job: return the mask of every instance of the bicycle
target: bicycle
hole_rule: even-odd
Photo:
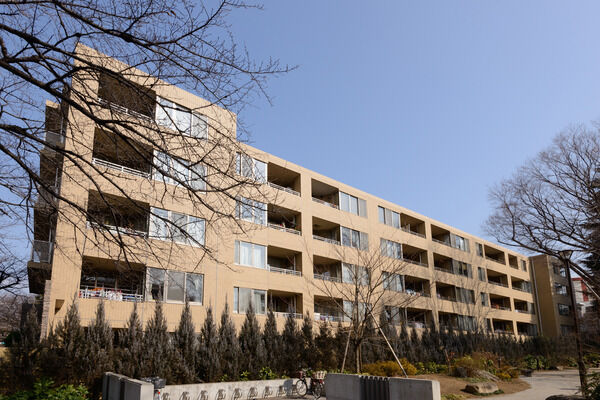
[[[310,377],[310,385],[308,385],[306,378],[306,372],[302,370],[298,372],[299,377],[295,384],[296,392],[300,397],[304,397],[308,393],[312,394],[314,399],[319,399],[324,392],[324,377],[321,371],[315,373],[313,377]]]

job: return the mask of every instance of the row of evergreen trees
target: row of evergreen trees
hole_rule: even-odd
[[[198,335],[193,324],[189,306],[184,307],[179,324],[174,333],[169,333],[161,304],[157,303],[154,314],[144,328],[135,307],[124,329],[113,331],[105,319],[104,304],[100,302],[93,322],[86,328],[82,328],[76,305],[71,306],[64,320],[43,340],[39,342],[40,328],[34,309],[29,312],[18,336],[11,347],[10,365],[5,365],[3,378],[11,381],[13,387],[29,386],[40,377],[48,377],[59,383],[82,383],[88,386],[95,397],[99,393],[102,374],[106,371],[113,371],[132,377],[157,376],[164,377],[169,384],[245,379],[264,379],[279,375],[293,376],[300,368],[339,370],[345,353],[347,360],[353,360],[352,345],[347,347],[348,331],[339,324],[334,330],[328,323],[320,323],[317,333],[313,333],[313,322],[309,315],[305,316],[300,326],[290,314],[286,320],[283,331],[279,333],[275,317],[271,311],[262,330],[253,310],[248,310],[244,323],[238,334],[231,319],[227,305],[217,325],[210,307]],[[508,337],[495,337],[479,333],[458,333],[427,328],[420,335],[403,325],[399,331],[382,318],[380,322],[381,327],[396,353],[412,362],[424,362],[448,363],[450,359],[479,351],[493,352],[507,360],[515,360],[527,354],[541,355],[548,358],[573,352],[571,347],[539,337],[524,341]],[[363,363],[393,359],[390,349],[377,330],[370,326],[367,338],[361,346],[361,359]]]

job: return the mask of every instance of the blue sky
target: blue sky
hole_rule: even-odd
[[[264,11],[235,12],[232,29],[253,55],[259,58],[275,57],[300,68],[271,82],[269,91],[275,104],[259,101],[239,115],[251,129],[251,143],[256,147],[466,231],[483,236],[481,226],[490,212],[487,189],[548,145],[555,134],[570,124],[600,120],[599,97],[600,93],[599,2],[519,1],[390,1],[370,2],[348,1],[264,1]]]

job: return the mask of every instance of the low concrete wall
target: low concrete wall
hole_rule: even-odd
[[[382,386],[389,386],[389,400],[410,400],[414,399],[423,400],[441,400],[440,386],[438,381],[430,380],[399,378],[388,378],[385,383],[381,381]],[[365,384],[369,378],[364,376],[344,374],[333,374],[331,373],[326,375],[325,384],[325,388],[327,400],[373,400],[366,393]],[[387,392],[388,389],[382,387],[380,393]]]
[[[154,392],[154,388],[152,384],[127,377],[123,375],[108,372],[104,375],[103,380],[102,395],[104,400],[152,400]]]
[[[276,380],[244,381],[181,385],[168,385],[160,391],[163,395],[163,400],[167,400],[166,395],[168,395],[168,400],[213,400],[220,399],[219,394],[225,395],[221,399],[242,399],[265,398],[281,396],[285,396],[292,393],[293,379],[278,379]]]

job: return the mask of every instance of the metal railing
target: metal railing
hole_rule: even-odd
[[[426,235],[418,232],[413,231],[408,228],[404,227],[401,227],[401,230],[410,234],[411,234],[424,238],[426,238]]]
[[[444,272],[451,274],[453,274],[453,273],[452,269],[447,269],[442,267],[436,266],[434,266],[434,270]]]
[[[103,229],[107,230],[111,232],[123,234],[136,236],[147,237],[149,232],[136,230],[131,228],[121,227],[106,224],[102,225],[91,221],[87,221],[87,229]]]
[[[497,282],[490,280],[488,280],[488,283],[495,285],[504,287],[509,288],[508,284],[503,283],[501,282]]]
[[[312,196],[312,200],[317,203],[325,205],[335,209],[339,209],[339,206],[335,204],[327,202],[323,200],[313,197]]]
[[[315,311],[314,316],[314,321],[319,321],[342,322],[344,320],[343,316],[337,315],[333,315],[317,313]]]
[[[510,307],[503,306],[499,305],[491,304],[491,306],[490,306],[492,309],[508,311],[512,311]]]
[[[289,314],[290,315],[295,319],[302,319],[303,317],[303,315],[299,313],[278,312],[273,312],[274,316],[276,317],[287,318]]]
[[[93,164],[113,169],[122,172],[133,175],[139,176],[144,178],[149,179],[151,174],[150,173],[141,171],[124,166],[97,158],[93,158],[92,161]]]
[[[277,184],[270,182],[268,182],[268,185],[274,188],[291,194],[296,196],[300,196],[301,194],[298,192],[294,190]]]
[[[515,311],[519,313],[528,314],[533,314],[531,315],[536,314],[531,310],[524,310],[515,308]]]
[[[488,260],[501,264],[505,265],[506,264],[504,260],[500,260],[490,257],[486,255],[485,258]]]
[[[323,237],[316,235],[313,234],[313,239],[325,242],[332,244],[339,245],[341,244],[340,241]]]
[[[301,231],[295,229],[289,228],[276,224],[272,223],[268,223],[268,227],[278,230],[298,235],[301,235]]]
[[[425,323],[416,321],[408,321],[406,322],[407,326],[414,328],[425,328]]]
[[[31,261],[37,263],[50,263],[52,259],[53,249],[53,243],[48,241],[34,240],[32,244]]]
[[[518,286],[514,286],[513,284],[512,288],[516,290],[528,293],[531,293],[531,289],[527,288],[523,288]]]
[[[450,297],[437,294],[437,298],[443,300],[454,302],[455,302],[459,301],[455,298]]]
[[[428,268],[428,265],[419,261],[413,260],[407,258],[403,258],[403,261],[420,266],[427,268]]]
[[[317,279],[327,281],[335,282],[337,283],[341,283],[341,279],[340,277],[336,277],[319,274],[314,274],[314,279]]]
[[[98,101],[101,106],[107,107],[118,112],[126,114],[138,118],[147,120],[152,121],[153,118],[149,116],[127,108],[123,106],[106,100],[98,97]]]
[[[300,276],[303,274],[299,271],[294,270],[290,269],[287,269],[283,268],[275,267],[268,265],[268,269],[272,272],[286,274],[291,275]]]
[[[407,294],[415,296],[427,297],[431,297],[430,294],[423,291],[415,291],[410,289],[406,289],[405,292]]]
[[[100,298],[108,300],[122,301],[141,302],[145,300],[143,295],[133,291],[125,289],[101,288],[82,285],[79,291],[79,298]]]
[[[435,238],[432,238],[432,241],[438,243],[451,247],[452,247],[450,242],[443,241]]]

